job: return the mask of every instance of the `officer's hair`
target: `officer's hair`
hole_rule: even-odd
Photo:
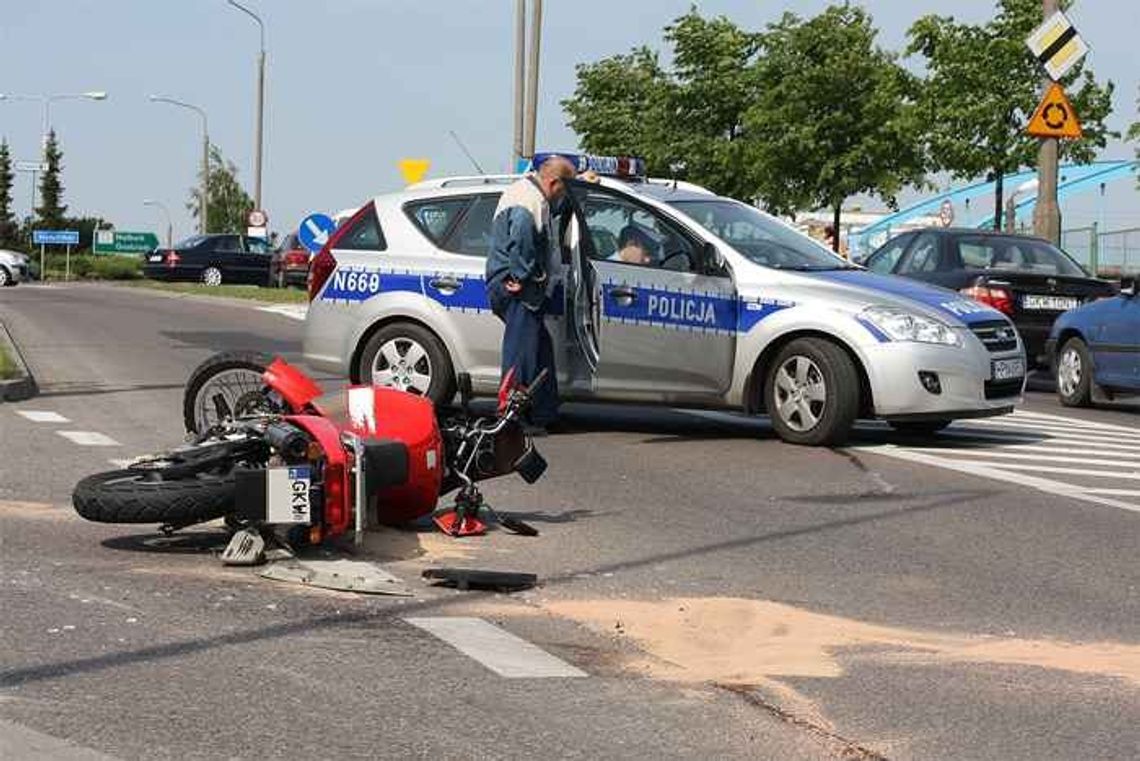
[[[564,157],[560,156],[552,156],[545,161],[541,163],[538,169],[538,175],[544,179],[572,179],[575,175],[575,169],[572,163]]]

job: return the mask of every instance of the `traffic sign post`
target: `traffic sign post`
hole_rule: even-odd
[[[100,230],[95,233],[93,245],[93,254],[131,254],[148,253],[159,246],[159,241],[156,234],[149,232],[133,232],[113,230]]]
[[[306,217],[301,223],[298,229],[298,239],[305,248],[312,253],[316,253],[325,245],[336,228],[334,220],[325,214],[315,213]]]
[[[71,247],[79,244],[79,230],[34,230],[33,235],[33,244],[41,247],[40,268],[40,279],[45,280],[45,246],[50,245],[66,245],[65,274],[65,280],[70,280],[70,255]]]

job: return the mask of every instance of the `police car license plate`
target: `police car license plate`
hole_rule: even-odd
[[[1074,297],[1028,294],[1022,298],[1022,307],[1027,310],[1052,311],[1067,311],[1080,305],[1079,299]]]
[[[273,524],[309,523],[311,514],[311,469],[307,466],[270,467],[267,471],[266,508],[266,522]]]
[[[992,363],[992,379],[996,381],[1009,380],[1023,377],[1025,374],[1025,366],[1023,358],[1009,358],[1011,359],[994,360]]]
[[[159,254],[154,255],[150,255],[147,260],[150,262],[159,262],[163,261],[163,255]]]

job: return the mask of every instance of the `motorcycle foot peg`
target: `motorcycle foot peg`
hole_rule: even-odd
[[[234,533],[221,556],[223,563],[227,565],[249,566],[256,565],[264,561],[265,555],[265,540],[256,528],[244,528]]]

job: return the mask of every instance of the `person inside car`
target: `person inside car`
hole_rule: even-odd
[[[608,258],[613,261],[633,264],[648,265],[653,263],[653,253],[654,245],[648,234],[640,227],[631,224],[622,229],[619,236],[617,250]]]

